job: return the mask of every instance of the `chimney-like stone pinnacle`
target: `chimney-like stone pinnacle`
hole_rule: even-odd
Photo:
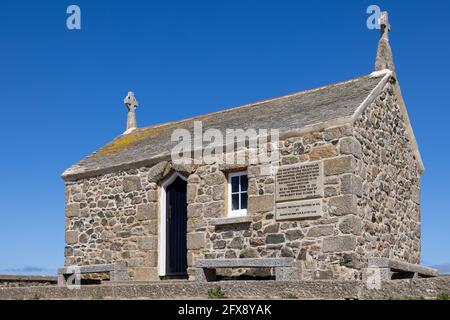
[[[393,56],[391,47],[389,41],[389,32],[391,31],[391,27],[389,21],[388,12],[382,12],[379,19],[379,24],[381,32],[381,36],[378,44],[376,60],[375,65],[375,70],[378,71],[386,69],[393,71],[395,71],[395,66],[393,60]]]

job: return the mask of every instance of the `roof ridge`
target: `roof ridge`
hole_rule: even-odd
[[[237,110],[243,108],[247,108],[251,106],[256,106],[260,104],[280,99],[287,98],[310,93],[318,91],[339,85],[343,85],[357,81],[365,77],[384,77],[389,70],[388,69],[377,71],[347,80],[333,83],[309,89],[275,97],[249,103],[242,105],[224,109],[211,112],[182,119],[147,126],[139,128],[128,134],[131,134],[148,129],[152,129],[157,128],[162,126],[171,125],[178,123],[187,122],[195,120],[204,117],[210,116],[221,113],[224,113]],[[123,134],[118,137],[125,135]]]

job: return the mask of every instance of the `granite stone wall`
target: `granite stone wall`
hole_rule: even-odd
[[[362,223],[362,233],[357,237],[358,245],[357,252],[369,256],[386,257],[413,263],[420,264],[420,179],[421,175],[418,160],[411,148],[406,124],[399,105],[392,83],[388,83],[378,97],[364,112],[355,124],[354,129],[354,135],[362,147],[361,157],[357,164],[357,181],[363,181],[362,197],[357,200],[358,216]]]
[[[362,265],[358,264],[354,252],[357,246],[357,235],[361,233],[362,223],[356,215],[356,198],[361,195],[361,185],[355,175],[356,156],[360,156],[361,149],[356,139],[352,138],[352,126],[344,125],[285,139],[280,142],[281,159],[278,164],[285,165],[315,161],[323,161],[324,169],[323,217],[316,219],[277,221],[275,210],[275,172],[267,172],[265,164],[248,165],[249,189],[249,204],[248,211],[249,221],[226,224],[222,219],[219,225],[214,224],[216,219],[227,217],[226,194],[227,172],[214,165],[200,167],[197,172],[189,177],[188,200],[189,231],[197,240],[189,260],[194,261],[196,257],[207,258],[247,258],[270,257],[292,257],[297,259],[304,279],[356,279],[360,277],[359,269]],[[246,274],[255,275],[255,270],[246,270]],[[259,270],[259,275],[268,275],[266,270]]]
[[[98,177],[84,179],[66,184],[66,231],[65,266],[111,263],[117,261],[126,261],[129,267],[129,279],[141,280],[156,279],[157,275],[158,212],[157,183],[152,183],[149,177],[150,167],[131,170],[108,174]]]

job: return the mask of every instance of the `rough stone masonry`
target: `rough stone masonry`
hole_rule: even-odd
[[[168,255],[162,243],[167,241],[163,197],[165,182],[176,174],[186,180],[187,227],[186,232],[187,277],[194,280],[196,259],[292,257],[296,260],[301,278],[305,280],[324,279],[352,280],[361,278],[369,257],[384,257],[416,264],[420,262],[420,177],[424,170],[395,72],[386,27],[382,31],[374,73],[348,81],[191,119],[128,131],[64,172],[63,177],[66,185],[65,266],[127,262],[127,280],[164,280],[163,264]],[[174,145],[170,135],[177,127],[193,131],[193,120],[202,122],[205,129],[214,128],[223,132],[227,129],[274,128],[280,130],[279,159],[270,163],[176,165],[171,161],[170,150]],[[229,216],[229,175],[235,172],[246,172],[248,179],[248,204],[246,215],[237,218]],[[270,270],[240,270],[249,275],[270,275]],[[236,275],[235,271],[222,270],[224,275]],[[249,153],[250,149],[245,148],[239,152]],[[276,170],[266,170],[268,165]]]

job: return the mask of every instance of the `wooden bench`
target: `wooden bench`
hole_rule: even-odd
[[[126,263],[120,263],[106,264],[87,265],[79,266],[69,266],[58,269],[58,286],[67,286],[67,277],[71,275],[75,274],[76,277],[81,277],[82,274],[91,273],[109,273],[109,281],[113,282],[120,281],[128,280],[128,275],[126,271]]]
[[[298,266],[295,262],[293,258],[244,258],[240,259],[200,259],[196,261],[196,280],[201,282],[214,281],[216,277],[216,268],[236,268],[240,267],[245,268],[275,268],[275,280],[280,281],[299,280],[300,271]]]
[[[381,281],[400,279],[415,278],[422,277],[422,278],[439,276],[439,272],[435,269],[415,264],[400,261],[387,258],[380,258],[374,257],[368,259],[368,267],[363,274],[363,275],[366,280],[368,276],[375,273],[379,276]]]

